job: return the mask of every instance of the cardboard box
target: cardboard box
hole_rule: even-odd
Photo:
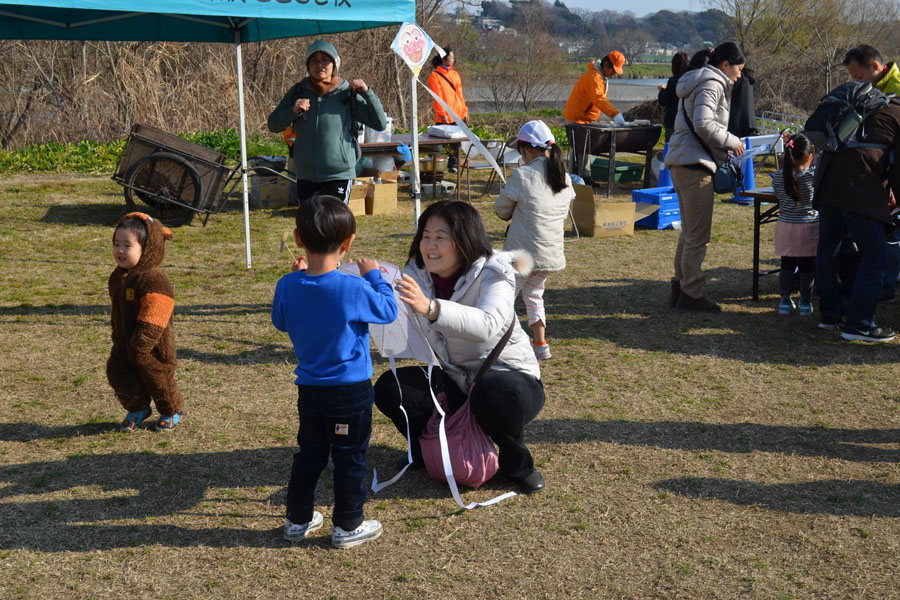
[[[373,177],[376,181],[381,177],[382,182],[386,183],[390,182],[394,183],[398,182],[400,174],[398,170],[388,171],[380,171],[371,168],[367,168],[362,171],[360,178],[368,179],[368,177]]]
[[[353,185],[351,188],[348,202],[348,206],[354,216],[364,216],[366,213],[366,198],[368,189],[368,185]]]
[[[369,186],[369,193],[366,197],[366,215],[391,214],[397,211],[398,203],[398,183],[383,183]]]
[[[579,234],[588,237],[608,237],[633,235],[635,222],[652,214],[659,209],[659,206],[640,202],[601,202],[598,197],[594,196],[592,186],[573,184],[577,195],[573,201],[572,211]]]
[[[298,206],[297,188],[295,183],[278,176],[263,177],[259,176],[251,177],[249,200],[251,207],[255,209],[270,209],[288,206],[294,207]]]
[[[364,186],[354,186],[354,192],[357,187],[366,188],[365,203],[365,215],[392,214],[397,210],[398,190],[398,183],[389,183],[373,184],[369,182],[369,177],[359,177],[354,180],[367,184]]]

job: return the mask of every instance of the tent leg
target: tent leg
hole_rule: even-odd
[[[246,265],[247,270],[251,268],[250,227],[249,218],[249,205],[247,171],[247,158],[245,112],[243,84],[242,50],[239,32],[235,32],[236,63],[239,103],[240,131],[240,141],[244,221]]]

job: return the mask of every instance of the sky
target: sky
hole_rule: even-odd
[[[628,10],[634,12],[636,16],[640,17],[663,10],[680,11],[684,10],[694,12],[706,10],[707,6],[705,0],[631,0],[627,3],[607,2],[600,0],[562,0],[570,9],[576,7],[598,12],[605,9],[621,12]]]

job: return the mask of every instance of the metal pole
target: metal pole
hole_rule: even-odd
[[[413,175],[411,189],[411,195],[414,202],[415,212],[415,218],[414,229],[417,227],[421,209],[420,204],[421,193],[418,133],[417,100],[417,73],[412,72],[411,83],[411,109],[410,126],[412,147],[411,150],[413,165],[412,171]],[[431,185],[435,185],[433,181]]]
[[[243,200],[246,265],[247,270],[251,268],[250,228],[249,215],[249,205],[247,171],[247,156],[245,122],[245,115],[242,62],[242,51],[239,31],[235,31],[236,61],[240,126],[240,142]]]

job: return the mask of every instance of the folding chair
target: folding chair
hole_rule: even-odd
[[[467,195],[467,199],[471,199],[470,170],[490,170],[491,173],[483,191],[481,195],[487,194],[496,176],[496,172],[485,156],[472,144],[467,150],[463,161],[459,168],[466,170]],[[506,146],[505,140],[499,139],[489,139],[480,141],[492,157],[501,167],[505,179],[505,166],[503,158],[503,153]]]

